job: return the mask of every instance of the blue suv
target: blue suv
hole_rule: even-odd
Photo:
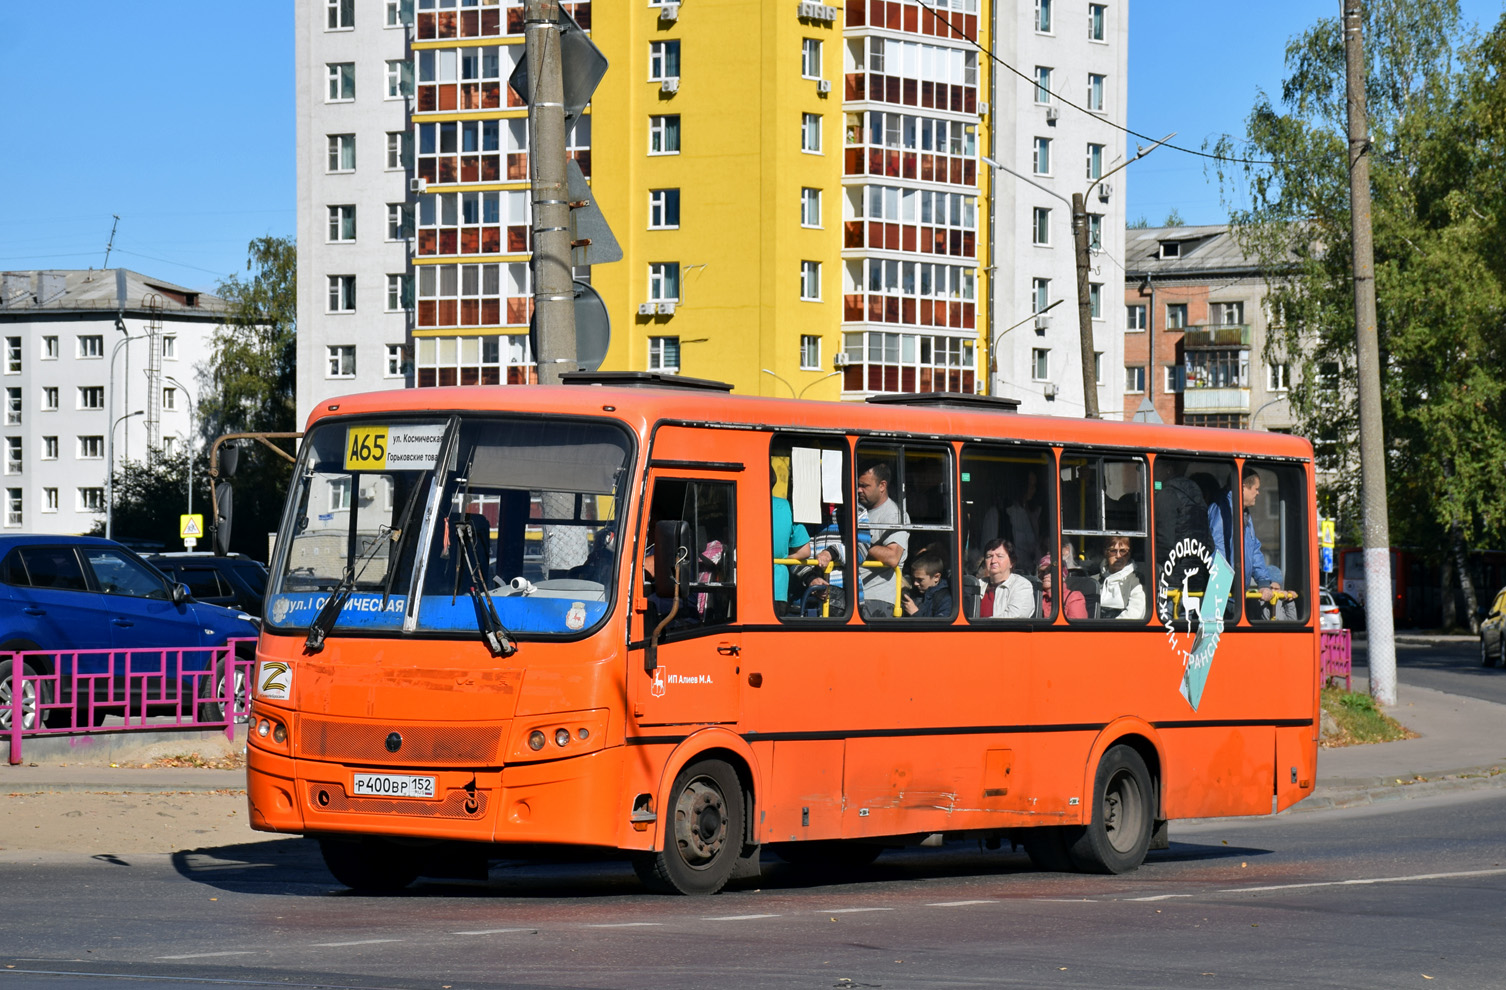
[[[77,674],[113,674],[113,679],[98,678],[93,698],[70,698],[72,680],[67,675],[56,682],[77,713],[58,708],[45,713],[47,724],[61,726],[99,724],[105,712],[89,712],[90,701],[141,702],[140,698],[125,699],[127,666],[123,656],[109,652],[131,650],[129,672],[180,671],[175,648],[223,646],[229,638],[253,637],[258,633],[251,615],[192,600],[185,586],[175,584],[131,550],[113,541],[90,537],[19,535],[0,537],[0,654],[40,650],[71,654],[77,651]],[[223,670],[212,676],[149,679],[129,678],[133,690],[149,690],[148,703],[180,705],[178,696],[193,679],[200,682],[196,694],[209,698],[223,697]],[[35,725],[39,683],[43,705],[53,702],[51,681],[29,682],[23,689],[23,728]],[[11,720],[11,657],[0,655],[0,729],[9,729]],[[22,661],[28,673],[51,674],[61,665],[65,675],[75,672],[71,656],[29,656]],[[181,674],[208,671],[212,653],[185,650],[181,655]],[[199,705],[199,719],[219,720],[220,706],[207,701]],[[113,697],[102,694],[108,683],[114,685]],[[165,659],[159,648],[171,650]]]

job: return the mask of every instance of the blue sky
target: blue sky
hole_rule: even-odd
[[[5,94],[6,155],[0,157],[0,188],[7,190],[0,216],[0,269],[101,267],[114,213],[121,217],[110,262],[203,290],[244,267],[247,243],[258,235],[294,233],[293,14],[290,0],[153,0],[143,3],[72,0],[64,5],[13,2],[0,12],[0,86]],[[1338,1],[1271,0],[1241,5],[1224,0],[1131,0],[1129,122],[1135,130],[1158,136],[1176,130],[1176,143],[1194,148],[1224,132],[1239,135],[1257,90],[1279,91],[1285,42],[1319,16],[1338,13]],[[1128,216],[1159,224],[1174,207],[1188,223],[1221,223],[1228,214],[1200,159],[1163,148],[1128,169]],[[1467,17],[1491,23],[1501,14],[1503,0],[1463,0]]]

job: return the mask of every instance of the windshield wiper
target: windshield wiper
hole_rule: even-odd
[[[344,574],[311,624],[305,643],[305,652],[311,654],[321,652],[328,633],[366,568],[385,544],[399,535],[400,531],[384,525],[380,526],[369,547],[362,555],[346,567]]]
[[[509,657],[517,651],[517,644],[501,621],[483,577],[475,545],[475,534],[470,524],[460,515],[458,524],[453,527],[455,539],[460,548],[469,576],[468,590],[477,610],[483,640],[493,656]]]
[[[391,555],[387,576],[384,582],[382,603],[384,610],[389,600],[396,573],[400,566],[409,528],[408,523],[417,502],[418,496],[423,487],[419,482],[415,481],[405,506],[392,533],[392,537],[396,544]]]

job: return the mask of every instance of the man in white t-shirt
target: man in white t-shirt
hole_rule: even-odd
[[[867,561],[881,563],[880,567],[864,566],[859,569],[864,600],[863,613],[871,617],[894,617],[897,597],[897,576],[907,556],[909,533],[900,527],[909,522],[907,516],[888,494],[892,476],[888,464],[877,462],[867,467],[857,478],[858,499],[867,510],[871,543],[867,552]]]

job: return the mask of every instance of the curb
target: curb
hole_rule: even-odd
[[[1421,799],[1445,793],[1506,787],[1506,770],[1498,766],[1455,769],[1425,777],[1418,775],[1410,779],[1393,777],[1373,778],[1367,780],[1341,779],[1329,784],[1320,784],[1314,795],[1281,813],[1291,814],[1367,806],[1401,800]]]

